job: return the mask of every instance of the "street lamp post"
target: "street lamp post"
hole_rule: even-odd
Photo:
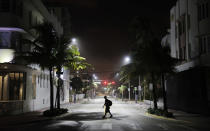
[[[70,47],[71,49],[72,45],[77,45],[77,39],[76,38],[72,38],[71,41],[70,45],[69,43],[69,49]],[[73,102],[76,103],[76,88],[75,91],[73,95]],[[73,89],[71,91],[73,94]],[[71,83],[70,84],[71,86]]]
[[[131,60],[129,56],[126,56],[124,59],[124,63],[127,64],[129,64]],[[131,93],[130,89],[131,91],[130,86],[130,77],[127,79],[129,79],[128,82],[128,86],[129,96],[129,100],[130,102]]]
[[[130,78],[129,80],[128,85],[129,91],[128,89],[129,93],[129,102],[130,100],[131,93],[129,92],[131,92],[130,87]]]

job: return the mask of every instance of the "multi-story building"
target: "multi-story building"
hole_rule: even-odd
[[[56,15],[51,14],[41,0],[0,0],[0,18],[1,16],[0,25],[0,114],[11,113],[19,113],[37,110],[43,108],[49,107],[50,103],[49,70],[41,70],[37,65],[33,65],[25,66],[20,64],[16,64],[13,60],[15,52],[19,52],[30,51],[31,49],[30,45],[24,44],[21,40],[25,38],[33,40],[33,34],[34,33],[30,32],[31,27],[41,23],[44,21],[48,21],[52,23],[58,35],[62,35],[64,31],[61,22]],[[62,99],[62,103],[69,101],[69,73],[65,69],[63,78],[65,79],[63,91]],[[56,92],[56,86],[54,88],[55,92]]]
[[[53,15],[57,16],[59,20],[60,20],[64,30],[63,29],[63,33],[66,38],[70,38],[72,34],[70,33],[72,33],[71,30],[71,22],[69,22],[71,19],[70,10],[68,6],[69,5],[60,4],[56,2],[53,2],[49,0],[47,1],[45,1],[45,5],[47,5],[47,7],[50,13]]]
[[[167,80],[167,84],[168,102],[169,106],[175,108],[193,112],[205,112],[210,106],[210,59],[210,29],[209,31],[210,23],[210,0],[177,0],[176,5],[171,9],[170,14],[170,34],[166,36],[163,40],[163,42],[170,43],[171,51],[171,56],[177,58],[181,60],[176,66],[177,74]]]

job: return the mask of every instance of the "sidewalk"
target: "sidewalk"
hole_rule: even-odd
[[[205,126],[205,127],[210,129],[210,124],[209,126],[210,120],[210,116],[206,116],[199,114],[188,113],[186,112],[170,109],[167,110],[170,112],[172,112],[175,118],[175,120],[180,121],[187,123],[191,125],[196,125],[198,127]],[[140,102],[139,104],[141,109],[145,110],[145,112],[146,112],[148,108],[153,107],[153,102],[149,103],[151,102],[148,100],[143,101],[145,102]],[[158,102],[158,107],[162,107],[164,105],[160,102]]]
[[[209,126],[210,120],[210,116],[206,116],[199,114],[188,113],[186,112],[170,109],[167,110],[170,112],[172,112],[175,118],[171,119],[169,117],[169,119],[164,117],[160,117],[155,115],[152,115],[150,116],[158,119],[160,119],[173,120],[178,122],[178,121],[183,123],[187,123],[191,125],[194,125],[199,128],[200,127],[205,127],[209,129],[210,129],[210,124]],[[124,101],[123,101],[119,99],[117,100],[124,103],[132,104],[136,104],[139,109],[144,111],[146,115],[146,113],[148,108],[153,107],[153,101],[147,100],[145,100],[141,102],[138,101],[137,103],[133,100],[129,101],[128,99],[124,99]],[[156,104],[158,104],[158,108],[163,108],[163,104],[162,101],[160,101]]]
[[[190,124],[191,125],[196,125],[198,127],[204,127],[210,129],[210,124],[209,126],[210,120],[210,116],[206,116],[199,114],[194,114],[181,111],[170,109],[169,108],[169,112],[173,112],[174,115],[176,120],[184,121],[185,122]]]
[[[34,123],[42,121],[46,121],[53,120],[57,118],[59,118],[69,114],[70,112],[71,114],[71,107],[72,107],[81,103],[83,103],[87,101],[86,99],[83,99],[81,100],[76,103],[66,103],[61,105],[61,108],[66,108],[70,109],[68,112],[68,113],[58,116],[54,117],[46,117],[42,115],[44,110],[50,109],[48,108],[42,109],[37,111],[25,113],[17,115],[1,116],[0,117],[0,128],[2,128],[6,126],[8,127],[9,126],[13,126],[21,124],[21,125],[25,124]]]

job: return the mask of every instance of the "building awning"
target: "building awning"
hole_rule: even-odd
[[[0,32],[3,31],[9,31],[14,32],[27,33],[24,29],[13,27],[0,27]]]

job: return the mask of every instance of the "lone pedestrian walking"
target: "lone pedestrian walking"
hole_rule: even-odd
[[[112,115],[110,111],[110,106],[112,106],[112,101],[108,99],[107,100],[107,96],[104,96],[105,102],[106,103],[102,106],[104,107],[105,106],[105,113],[103,117],[104,118],[105,118],[107,113],[111,114],[110,115],[110,118],[112,118]]]

